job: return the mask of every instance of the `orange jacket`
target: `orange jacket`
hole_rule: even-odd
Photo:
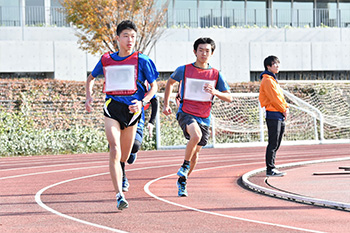
[[[259,99],[261,106],[261,107],[265,107],[266,111],[280,112],[282,113],[286,112],[289,107],[287,103],[284,98],[282,90],[274,77],[266,73],[262,73],[262,80],[260,86],[259,95]]]

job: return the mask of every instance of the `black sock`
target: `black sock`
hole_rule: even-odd
[[[185,167],[190,166],[190,161],[188,161],[184,160],[182,167]]]
[[[178,180],[179,183],[186,182],[186,179],[183,177],[179,177]]]
[[[123,177],[125,177],[125,162],[120,162],[122,170]]]

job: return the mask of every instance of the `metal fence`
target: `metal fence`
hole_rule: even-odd
[[[181,27],[185,26],[192,27],[199,27],[201,28],[218,26],[227,28],[234,27],[254,26],[263,27],[267,27],[271,26],[280,27],[290,26],[297,27],[317,27],[321,26],[336,27],[350,27],[350,10],[337,10],[323,9],[303,10],[295,9],[291,10],[275,9],[206,9],[176,9],[176,10],[168,12],[167,25],[168,27],[175,26]]]
[[[43,7],[27,7],[23,8],[17,7],[0,7],[0,26],[50,26],[48,25],[61,27],[70,25],[66,21],[66,16],[63,11],[63,7],[53,7],[49,8]]]
[[[350,9],[345,10],[335,9],[320,9],[306,10],[292,9],[290,10],[278,9],[192,9],[177,9],[168,11],[166,26],[169,27],[175,26],[182,27],[201,27],[201,28],[218,26],[227,28],[234,27],[242,27],[249,26],[268,27],[272,26],[279,27],[291,26],[296,27],[316,27],[320,26],[339,27],[350,27]],[[62,7],[53,7],[49,8],[41,7],[27,7],[23,8],[17,7],[0,7],[0,26],[45,26],[52,25],[61,27],[70,25],[66,23],[66,18]]]

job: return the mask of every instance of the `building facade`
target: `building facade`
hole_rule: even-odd
[[[192,44],[199,37],[211,37],[216,41],[217,47],[212,60],[212,65],[220,70],[229,82],[245,82],[258,80],[258,75],[264,68],[262,62],[265,57],[272,54],[278,56],[282,63],[280,78],[287,80],[350,80],[350,26],[345,23],[350,21],[349,15],[350,1],[324,1],[320,0],[308,1],[248,1],[239,1],[171,0],[169,6],[167,23],[169,28],[157,42],[154,48],[149,55],[155,62],[158,69],[166,79],[178,66],[195,61]],[[85,80],[88,73],[91,72],[100,57],[91,55],[79,49],[74,29],[67,24],[63,13],[59,11],[61,7],[58,0],[0,0],[0,77],[13,77],[20,76],[31,77],[35,76],[52,78],[64,80]],[[299,14],[293,15],[296,10],[300,10]],[[253,17],[249,13],[252,9],[254,13]],[[224,13],[231,11],[231,15]],[[323,14],[316,12],[329,12]]]
[[[338,27],[350,27],[350,0],[244,0],[158,0],[159,5],[169,2],[168,8],[167,27],[199,27],[203,28],[208,27],[249,27],[253,26],[264,27],[284,27],[288,26],[297,27],[317,27],[321,26]],[[64,19],[64,15],[60,10],[61,6],[58,0],[0,0],[0,26],[14,26],[29,25],[40,26],[45,25],[68,26]]]

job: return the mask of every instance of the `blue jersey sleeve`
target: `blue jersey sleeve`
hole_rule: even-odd
[[[181,66],[179,67],[171,74],[170,78],[171,78],[179,82],[184,79],[185,66]]]
[[[154,82],[158,78],[159,74],[153,61],[147,56],[143,54],[140,54],[139,57],[139,65],[140,73],[139,77],[140,81],[144,81],[147,80],[150,84]]]
[[[219,75],[218,82],[216,88],[218,90],[221,92],[230,90],[230,86],[228,84],[225,79],[219,71]]]
[[[98,63],[96,65],[91,74],[94,78],[95,78],[100,75],[101,75],[105,74],[103,72],[103,68],[101,60],[101,58]]]

